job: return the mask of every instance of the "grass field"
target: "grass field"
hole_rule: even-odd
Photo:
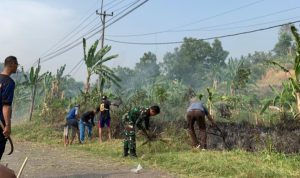
[[[266,152],[257,152],[253,153],[240,150],[226,151],[217,151],[209,150],[203,151],[190,149],[189,145],[184,145],[180,144],[180,140],[176,140],[176,144],[166,144],[162,142],[154,142],[151,146],[147,145],[141,146],[142,141],[137,142],[139,159],[122,158],[122,140],[115,140],[101,144],[99,144],[95,138],[95,140],[90,140],[83,144],[76,144],[69,146],[69,149],[79,150],[89,152],[97,156],[105,157],[116,160],[125,164],[141,163],[145,167],[150,167],[169,172],[180,177],[300,177],[300,155],[287,155],[279,153],[264,151]],[[63,147],[62,136],[62,131],[56,130],[47,125],[41,123],[43,122],[32,122],[30,123],[25,123],[13,126],[13,135],[14,139],[24,141],[39,142],[46,143],[52,146]],[[141,140],[142,138],[137,139]]]

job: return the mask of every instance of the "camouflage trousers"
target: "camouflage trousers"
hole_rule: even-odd
[[[132,131],[124,130],[124,136],[125,134],[124,143],[124,149],[127,149],[131,150],[136,149],[136,135],[134,130]]]
[[[126,126],[124,130],[124,151],[123,156],[125,156],[125,157],[129,155],[128,152],[130,152],[130,155],[134,157],[137,157],[136,152],[136,135],[134,127],[129,125],[130,126]]]

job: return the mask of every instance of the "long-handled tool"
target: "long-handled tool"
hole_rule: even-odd
[[[20,178],[22,172],[26,164],[28,157],[26,157],[18,173],[17,178]]]
[[[147,144],[151,145],[151,142],[158,141],[162,142],[168,145],[168,146],[172,146],[169,142],[172,140],[167,138],[162,138],[162,136],[163,132],[155,134],[154,134],[156,130],[156,128],[152,131],[151,136],[150,138],[149,138],[139,146],[142,146]]]
[[[210,132],[206,132],[209,134],[221,137],[223,141],[225,148],[228,149],[230,148],[228,144],[227,144],[225,140],[227,135],[216,125],[215,124],[215,128],[218,129],[216,130],[220,132],[220,134]]]
[[[11,146],[11,149],[9,153],[7,154],[10,155],[12,154],[14,150],[14,146],[12,140],[10,136],[7,137],[7,138]],[[4,131],[4,126],[2,122],[3,121],[0,121],[0,125],[3,131]],[[1,133],[0,132],[0,134],[1,134]]]

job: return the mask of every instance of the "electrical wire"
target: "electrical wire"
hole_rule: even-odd
[[[74,41],[52,53],[51,56],[49,56],[40,61],[42,62],[41,63],[48,61],[70,50],[74,48],[83,42],[80,42],[82,41],[76,42],[77,41],[87,35],[89,34],[84,34],[86,35],[82,36]],[[150,0],[146,0],[144,1],[130,10],[128,11],[120,17],[115,20],[106,26],[106,28],[110,26],[123,18],[134,11],[135,10]],[[102,31],[102,29],[100,30],[98,30],[100,26],[90,31],[89,33],[91,33],[96,30],[97,30],[97,31],[90,35],[85,38],[88,39],[89,39],[95,35]],[[131,5],[136,5],[134,4],[138,2],[141,0],[137,0],[136,2]],[[127,8],[126,9],[126,10],[131,7],[131,6]],[[106,22],[108,22],[112,19],[110,19]]]
[[[83,57],[82,59],[80,59],[78,63],[73,67],[67,75],[70,75],[80,64],[84,61]]]
[[[199,31],[206,28],[211,28],[215,27],[226,26],[234,24],[244,23],[250,21],[271,16],[276,15],[287,12],[298,9],[300,8],[300,6],[295,7],[291,8],[290,8],[274,12],[270,13],[260,16],[258,16],[251,18],[240,20],[228,23],[221,24],[212,26],[208,26],[195,29],[191,29],[175,30],[168,30],[156,32],[144,33],[139,34],[123,35],[107,35],[105,36],[116,37],[133,37],[144,36],[155,35],[164,33],[177,32],[182,32],[195,31]]]
[[[300,20],[296,20],[298,21],[294,21],[287,23],[276,25],[264,28],[257,29],[253,30],[236,33],[225,35],[211,37],[198,39],[200,40],[204,40],[204,41],[208,40],[224,38],[229,37],[235,36],[252,33],[260,31],[263,31],[278,27],[280,27],[287,24],[291,24],[300,22]],[[164,42],[152,43],[140,42],[136,42],[120,41],[106,38],[105,40],[117,43],[129,44],[136,45],[160,45],[175,44],[179,44],[185,42],[183,41]]]
[[[44,53],[43,54],[41,58],[45,58],[52,55],[54,53],[52,52],[50,53],[51,50],[54,50],[54,52],[57,52],[61,47],[63,45],[67,42],[72,38],[81,32],[86,28],[89,26],[99,18],[97,17],[95,18],[86,25],[80,28],[79,27],[81,26],[90,18],[96,13],[94,12],[90,13],[88,16],[82,20],[81,21],[79,25],[78,25],[69,33],[63,38],[60,40],[48,50]],[[111,0],[113,1],[111,1],[103,6],[104,7],[111,4],[116,1]],[[33,67],[37,62],[38,60],[37,60],[33,63]],[[89,11],[93,9],[95,7],[93,4],[93,6]],[[63,43],[61,42],[66,41]],[[61,44],[60,45],[60,46],[57,45]],[[74,35],[71,35],[72,34]],[[69,40],[66,40],[67,39]]]
[[[197,23],[212,19],[216,17],[218,17],[235,11],[252,6],[253,5],[262,2],[266,0],[260,0],[253,2],[236,8],[228,10],[229,11],[222,12],[218,14],[201,19],[196,21],[197,22],[193,22],[186,24],[177,26],[166,30],[153,32],[137,34],[129,35],[107,35],[110,36],[118,37],[125,36],[123,37],[136,36],[141,36],[154,35],[162,33],[166,33],[173,30],[171,29],[175,29],[180,28],[187,26]]]

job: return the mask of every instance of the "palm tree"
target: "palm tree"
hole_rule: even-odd
[[[99,89],[101,94],[102,94],[105,81],[111,81],[118,86],[119,86],[120,79],[118,78],[110,68],[102,64],[117,57],[119,55],[112,55],[107,57],[103,57],[111,50],[111,46],[105,46],[101,49],[97,51],[96,52],[97,48],[99,41],[100,40],[96,40],[93,45],[92,45],[88,51],[88,53],[86,53],[86,40],[87,39],[83,38],[84,59],[87,69],[87,75],[86,82],[85,93],[88,93],[90,89],[90,77],[94,74],[98,74],[100,79],[99,82]]]

